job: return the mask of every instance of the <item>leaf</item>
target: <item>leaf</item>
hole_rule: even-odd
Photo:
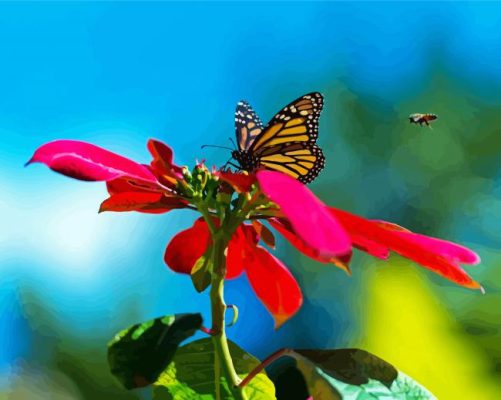
[[[212,340],[208,338],[192,342],[179,348],[172,362],[160,376],[154,386],[153,395],[153,400],[209,400],[215,398],[215,374],[214,367],[215,355]],[[274,385],[264,372],[260,372],[244,389],[248,400],[275,400],[275,392]],[[250,371],[261,362],[232,342],[228,341],[230,351],[236,371],[241,378],[245,377]],[[220,399],[233,400],[225,379],[220,378]]]
[[[127,389],[131,389],[146,386],[156,381],[159,375],[167,366],[172,359],[180,343],[195,333],[202,326],[202,318],[200,314],[179,314],[166,316],[135,325],[118,333],[108,344],[108,361],[111,371]]]
[[[331,400],[342,400],[409,399],[415,400],[422,399],[436,399],[433,395],[417,383],[387,362],[372,354],[363,350],[355,349],[339,349],[337,350],[296,350],[285,353],[295,360],[295,369],[289,365],[275,369],[271,376],[277,384],[278,399],[296,400],[304,400],[304,394],[298,395],[301,391],[301,387],[288,390],[289,383],[293,375],[299,372],[303,378],[307,391],[314,399]]]
[[[210,270],[211,264],[210,255],[210,251],[207,251],[204,255],[197,260],[191,272],[191,278],[194,286],[197,292],[201,293],[210,285],[211,281],[211,274]]]

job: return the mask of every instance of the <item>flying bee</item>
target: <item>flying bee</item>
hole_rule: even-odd
[[[408,118],[410,123],[418,124],[422,127],[423,123],[431,127],[430,122],[436,119],[437,119],[437,115],[428,113],[424,114],[418,113],[412,113],[414,114],[410,114]]]

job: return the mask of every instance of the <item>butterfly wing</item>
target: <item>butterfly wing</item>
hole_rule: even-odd
[[[318,121],[323,105],[323,96],[319,93],[315,92],[304,95],[292,102],[274,116],[264,128],[259,118],[248,103],[243,101],[238,103],[235,115],[237,141],[239,149],[237,156],[243,169],[250,170],[257,168],[264,168],[285,173],[304,183],[310,183],[324,167],[325,159],[322,151],[315,143],[318,136]]]
[[[265,149],[282,144],[297,143],[315,143],[318,136],[318,120],[323,107],[323,98],[320,93],[314,92],[305,95],[297,99],[276,114],[258,136],[254,138],[249,148],[255,155],[259,156]]]
[[[284,144],[280,144],[274,147],[269,147],[262,152],[259,158],[259,165],[267,169],[274,170],[287,174],[304,183],[309,183],[314,180],[325,165],[325,158],[321,149],[315,143],[303,143]]]
[[[247,101],[240,101],[237,105],[235,113],[235,128],[238,147],[240,151],[248,150],[254,141],[263,131],[263,125],[260,119]]]

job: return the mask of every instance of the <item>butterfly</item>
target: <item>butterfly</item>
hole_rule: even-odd
[[[238,149],[231,152],[233,157],[238,163],[241,169],[251,172],[261,168],[278,171],[287,174],[304,183],[308,183],[314,180],[325,165],[325,158],[322,151],[316,144],[318,133],[318,121],[323,105],[323,96],[319,93],[315,92],[304,95],[286,106],[273,117],[265,127],[250,105],[245,101],[238,102],[235,114],[235,122],[236,136]]]

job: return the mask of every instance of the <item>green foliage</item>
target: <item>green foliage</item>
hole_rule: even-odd
[[[215,362],[215,353],[211,338],[207,338],[192,342],[179,348],[171,363],[161,375],[155,385],[153,399],[158,400],[209,400],[215,398],[216,376],[214,368]],[[275,392],[274,385],[264,372],[260,372],[244,389],[248,400],[268,400],[275,399]],[[241,378],[245,377],[249,372],[259,364],[259,360],[243,350],[233,342],[229,341],[229,348],[236,371]],[[232,399],[227,383],[224,378],[220,377],[219,391],[221,399]]]
[[[108,343],[108,360],[111,371],[127,389],[139,388],[153,383],[172,359],[180,343],[195,333],[202,326],[202,316],[198,314],[177,314],[154,319],[140,324],[136,324],[131,327],[120,332]]]
[[[210,285],[211,281],[211,269],[210,250],[196,261],[191,272],[191,278],[194,286],[197,292],[201,293]]]
[[[289,366],[275,373],[274,382],[281,382],[277,390],[279,400],[304,400],[304,391],[308,393],[315,399],[333,400],[398,399],[404,400],[435,399],[428,391],[387,362],[365,351],[357,349],[341,349],[337,350],[296,350],[286,354],[295,360],[294,369]],[[297,386],[299,372],[304,381],[305,390]],[[288,383],[294,378],[296,384],[288,391]]]

